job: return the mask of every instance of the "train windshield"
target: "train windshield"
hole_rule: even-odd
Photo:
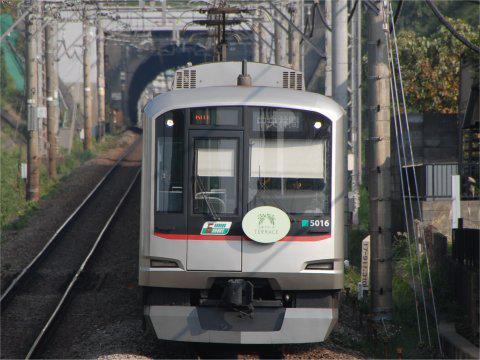
[[[331,122],[317,113],[284,108],[260,107],[220,107],[212,108],[174,110],[161,115],[156,122],[156,212],[183,214],[186,188],[188,192],[189,214],[216,218],[220,216],[238,216],[255,207],[266,205],[277,207],[290,214],[330,214],[331,150]]]
[[[267,205],[278,207],[291,214],[330,214],[330,149],[331,129],[330,122],[314,113],[296,110],[280,108],[252,108],[251,114],[252,132],[249,143],[249,171],[248,194],[248,208],[252,209],[258,206]]]

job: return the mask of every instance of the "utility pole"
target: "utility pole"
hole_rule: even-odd
[[[26,26],[26,68],[27,78],[26,84],[27,96],[26,98],[27,102],[26,106],[28,110],[28,132],[27,155],[27,171],[26,194],[26,199],[35,201],[39,200],[39,180],[40,176],[39,163],[39,123],[37,115],[37,93],[38,79],[37,56],[37,40],[35,35],[37,28],[37,23],[36,15],[39,9],[38,1],[34,0],[29,3],[33,5],[32,10],[27,17]]]
[[[45,83],[46,83],[44,67],[45,63],[44,52],[44,39],[43,28],[44,22],[43,20],[45,3],[39,0],[39,9],[37,13],[37,30],[36,32],[37,48],[37,115],[39,122],[39,157],[42,158],[46,155],[45,151],[46,147],[47,137],[45,133],[44,122],[47,116],[46,111]]]
[[[346,112],[348,105],[348,14],[348,0],[337,0],[332,2],[332,63],[333,67],[332,76],[333,98]],[[344,215],[345,219],[344,240],[344,250],[345,258],[348,258],[348,239],[350,214],[348,204],[348,187],[347,180],[348,176],[347,165],[347,159],[348,149],[347,145],[348,133],[348,115],[346,114],[344,118],[343,130],[344,150],[345,154],[344,165],[344,172],[343,181],[345,181],[344,188]]]
[[[333,93],[332,82],[332,32],[327,29],[325,31],[325,48],[326,54],[325,77],[325,96],[332,97]],[[325,0],[325,15],[327,24],[331,27],[332,23],[332,0]]]
[[[301,68],[301,61],[300,44],[301,36],[299,32],[297,31],[290,25],[289,38],[289,62],[291,67],[295,70],[299,71]],[[301,28],[301,11],[303,10],[301,7],[301,1],[297,0],[289,3],[289,11],[291,15],[293,24],[298,28]]]
[[[58,108],[58,77],[56,61],[57,37],[58,27],[56,19],[50,19],[50,21],[45,28],[46,65],[47,100],[47,130],[48,152],[48,169],[50,178],[55,179],[57,178],[57,171],[56,167],[57,163],[57,141],[58,119],[59,115]]]
[[[87,10],[85,6],[83,14],[83,70],[84,100],[84,150],[92,150],[92,126],[93,122],[92,115],[92,98],[90,73],[91,69],[91,60],[90,55],[91,49],[90,49],[92,40],[91,39],[90,29]]]
[[[286,33],[278,22],[279,21],[283,21],[282,22],[287,29],[288,26],[279,13],[275,11],[274,15],[278,21],[275,21],[274,22],[274,34],[275,50],[274,48],[275,64],[277,65],[286,66]],[[281,10],[285,10],[285,4],[283,0],[278,6]]]
[[[97,78],[98,110],[99,134],[99,140],[103,141],[105,133],[105,73],[104,56],[105,46],[104,31],[101,19],[97,19],[97,23]]]
[[[361,27],[361,18],[362,4],[360,0],[356,4],[355,12],[351,20],[351,57],[352,61],[351,66],[351,110],[350,114],[351,122],[351,139],[353,154],[352,185],[353,203],[353,224],[358,227],[359,223],[358,213],[360,205],[361,166],[361,115]]]
[[[388,25],[384,27],[384,10],[382,1],[375,1],[379,11],[378,16],[372,11],[368,11],[368,50],[369,108],[371,115],[369,123],[369,143],[370,147],[369,154],[370,159],[368,167],[370,202],[371,268],[372,309],[376,319],[390,319],[392,310],[392,279],[391,218],[391,204],[390,123],[390,95],[389,80],[390,76],[385,31],[389,31]]]

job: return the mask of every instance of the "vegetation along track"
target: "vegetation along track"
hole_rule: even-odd
[[[49,240],[44,247],[30,263],[9,285],[1,295],[1,345],[1,358],[21,358],[31,356],[32,346],[39,344],[53,320],[60,310],[74,284],[90,258],[129,191],[138,177],[141,161],[141,141],[137,140],[126,151],[79,206],[67,219]]]

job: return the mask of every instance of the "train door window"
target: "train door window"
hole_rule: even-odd
[[[194,139],[194,155],[193,212],[196,214],[209,214],[214,217],[221,214],[238,214],[238,209],[237,179],[238,165],[238,139],[226,138],[218,138],[198,139]]]
[[[183,110],[169,112],[161,116],[157,120],[156,165],[156,211],[166,213],[181,213],[183,210],[183,170],[184,148],[184,121]]]

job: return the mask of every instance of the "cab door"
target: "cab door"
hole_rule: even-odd
[[[241,225],[242,215],[242,183],[243,131],[201,130],[189,130],[189,178],[188,211],[187,225],[188,229],[187,270],[241,271],[242,247],[241,237],[242,233]]]

